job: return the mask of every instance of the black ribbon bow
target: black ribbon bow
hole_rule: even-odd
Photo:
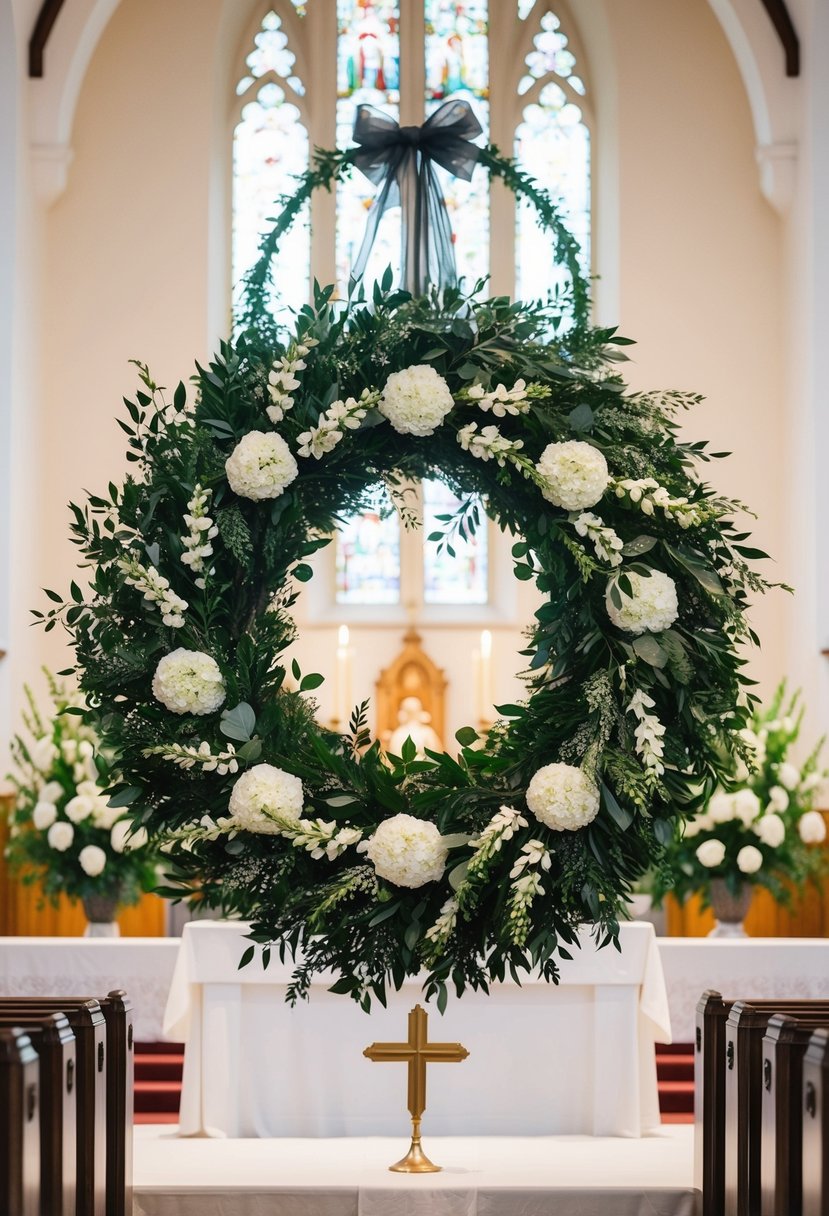
[[[400,127],[394,119],[369,104],[358,105],[352,138],[360,146],[353,154],[353,163],[376,185],[383,185],[370,207],[363,241],[352,268],[352,280],[363,275],[383,214],[393,206],[402,206],[402,236],[401,247],[402,285],[417,296],[430,284],[449,287],[458,283],[450,221],[434,165],[440,165],[454,175],[470,181],[480,150],[470,141],[482,133],[482,128],[468,102],[459,98],[442,104],[421,127]]]

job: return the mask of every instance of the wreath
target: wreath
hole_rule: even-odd
[[[37,614],[49,630],[61,620],[72,633],[90,716],[117,757],[121,778],[111,796],[161,843],[170,865],[166,893],[251,921],[246,964],[260,948],[266,966],[273,948],[296,964],[288,999],[306,995],[313,973],[333,969],[334,988],[364,1005],[424,971],[424,990],[444,1008],[450,984],[459,992],[534,969],[552,982],[586,921],[600,945],[616,942],[631,888],[732,768],[753,703],[738,646],[748,637],[746,598],[768,584],[748,566],[758,556],[735,521],[741,505],[718,496],[694,471],[711,453],[680,438],[678,415],[700,399],[680,392],[631,393],[617,370],[627,340],[588,321],[588,294],[574,243],[547,195],[490,147],[481,162],[536,208],[571,282],[547,302],[517,303],[451,288],[415,296],[384,281],[368,300],[358,289],[343,303],[319,286],[289,335],[277,330],[267,305],[277,244],[313,190],[350,171],[350,153],[320,154],[264,243],[247,285],[247,307],[240,332],[194,378],[194,401],[180,383],[169,399],[140,363],[141,387],[121,421],[135,475],[72,508],[72,534],[91,573],[88,593],[72,582],[69,598]],[[393,756],[369,739],[367,703],[356,706],[345,734],[319,724],[312,694],[323,676],[288,668],[283,654],[297,633],[290,611],[315,554],[380,486],[389,506],[414,527],[407,487],[440,476],[462,503],[442,527],[441,544],[475,533],[485,513],[512,536],[515,577],[535,581],[544,599],[526,633],[526,701],[496,708],[500,718],[485,737],[469,726],[458,732],[459,753],[417,753],[411,739]]]

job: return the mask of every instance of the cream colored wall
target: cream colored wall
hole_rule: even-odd
[[[714,474],[720,488],[748,500],[760,514],[757,541],[781,558],[775,572],[787,578],[785,493],[796,475],[788,466],[780,297],[782,284],[780,223],[760,195],[748,107],[735,63],[705,0],[583,0],[583,36],[600,125],[596,140],[600,271],[605,277],[597,292],[602,321],[616,298],[623,330],[639,340],[629,374],[637,387],[681,387],[705,392],[709,400],[688,423],[688,432],[736,454]],[[128,357],[144,358],[164,384],[189,375],[194,357],[203,358],[223,312],[217,292],[226,263],[222,174],[227,163],[225,98],[216,82],[227,81],[241,23],[241,0],[122,0],[98,45],[83,85],[73,131],[74,157],[67,190],[46,217],[40,416],[43,443],[35,466],[41,509],[37,577],[18,590],[18,603],[38,603],[37,584],[65,586],[73,569],[74,551],[68,542],[65,502],[123,472],[121,436],[113,421],[121,396],[135,385]],[[427,637],[427,645],[450,678],[450,728],[470,719],[469,659],[478,633],[444,629]],[[784,669],[789,606],[776,592],[754,614],[765,643],[751,663],[767,690]],[[392,658],[404,630],[354,631],[355,659],[370,677]],[[510,621],[496,636],[497,700],[514,699],[510,659],[522,642]],[[334,629],[330,627],[301,641],[302,665],[322,669],[334,654]],[[59,644],[42,638],[43,654],[60,664]]]

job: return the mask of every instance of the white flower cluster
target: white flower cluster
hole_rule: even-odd
[[[213,713],[224,703],[226,692],[221,670],[214,658],[203,652],[179,648],[162,657],[157,666],[152,683],[153,694],[158,701],[175,714],[207,715]]]
[[[124,575],[126,584],[140,590],[146,604],[157,604],[164,624],[173,628],[181,628],[185,623],[184,614],[189,604],[171,590],[169,581],[152,566],[145,567],[134,558],[126,558],[118,561],[118,566]]]
[[[212,495],[212,491],[197,484],[189,501],[184,521],[188,529],[187,535],[182,538],[184,550],[181,556],[182,563],[190,568],[193,573],[201,575],[205,569],[205,559],[213,555],[212,541],[219,533],[214,521],[207,513]],[[204,578],[200,577],[195,580],[197,586],[203,588],[205,584]]]
[[[478,423],[472,422],[460,429],[457,435],[457,439],[463,449],[470,452],[474,456],[484,461],[495,459],[500,467],[504,467],[506,461],[523,447],[523,440],[510,440],[503,436],[495,425],[484,426],[478,434]]]
[[[530,908],[535,897],[544,893],[540,875],[532,870],[525,873],[512,884],[508,904],[508,914],[510,937],[513,943],[520,946],[525,944],[530,926]]]
[[[632,594],[628,595],[619,585],[618,575],[608,582],[606,594],[606,608],[611,622],[620,629],[637,635],[647,632],[660,632],[670,627],[676,619],[679,611],[676,585],[670,576],[658,570],[652,570],[648,576],[632,572],[628,576]]]
[[[454,931],[457,921],[459,906],[457,898],[453,896],[444,902],[437,920],[424,934],[426,940],[432,942],[434,946],[439,947],[447,941]]]
[[[526,382],[522,379],[518,379],[512,389],[507,389],[504,384],[498,383],[494,390],[486,391],[481,384],[473,384],[467,391],[468,399],[485,412],[491,411],[495,417],[502,417],[506,415],[518,415],[527,411],[529,407],[528,394],[526,390]]]
[[[752,773],[760,770],[765,765],[767,733],[765,729],[756,732],[749,728],[744,728],[737,733],[746,744],[749,754],[747,764],[738,756],[735,771],[735,776],[737,781],[747,781]]]
[[[783,843],[786,833],[786,827],[783,819],[776,813],[772,811],[763,815],[753,824],[753,830],[763,843],[772,848],[777,848]]]
[[[710,839],[700,844],[694,853],[701,865],[711,869],[717,868],[724,862],[726,854],[726,848],[724,843],[717,839]],[[760,870],[763,864],[763,853],[754,845],[745,845],[739,851],[736,858],[736,865],[742,874],[753,874]]]
[[[582,512],[574,522],[575,531],[582,538],[586,537],[592,542],[595,554],[599,561],[605,562],[612,567],[618,567],[622,562],[622,554],[623,542],[611,526],[605,525],[601,518],[590,512]]]
[[[265,834],[279,834],[284,828],[276,819],[296,823],[300,819],[304,801],[302,783],[299,778],[269,764],[263,763],[252,767],[239,778],[234,785],[229,802],[232,825],[236,829]]]
[[[551,867],[552,861],[549,851],[541,841],[533,839],[523,845],[519,856],[516,860],[510,873],[510,879],[519,877],[527,869],[531,867],[538,867],[547,872]]]
[[[187,770],[197,766],[204,772],[216,771],[218,775],[235,774],[238,770],[238,762],[233,744],[228,744],[222,751],[213,752],[208,741],[202,741],[198,746],[179,744],[163,744],[144,749],[142,753],[145,757],[158,756]]]
[[[251,431],[242,437],[225,463],[226,474],[231,488],[238,496],[258,501],[278,498],[299,474],[298,465],[285,440],[279,434]]]
[[[541,768],[533,775],[528,786],[526,798],[528,808],[541,823],[556,831],[575,831],[593,821],[598,813],[600,802],[599,789],[581,768],[561,763],[552,763]]]
[[[334,860],[349,847],[358,843],[362,837],[362,830],[340,826],[334,821],[325,821],[319,818],[312,820],[301,819],[294,823],[287,823],[282,829],[282,835],[290,839],[295,847],[305,849],[316,860],[324,858]]]
[[[312,346],[316,344],[316,340],[307,339],[301,343],[292,343],[286,355],[274,362],[268,376],[268,392],[271,402],[266,411],[270,420],[276,425],[294,405],[294,392],[299,386],[300,382],[296,374],[306,368],[305,358]]]
[[[577,511],[594,506],[603,496],[609,483],[608,467],[604,456],[598,449],[583,441],[571,440],[566,442],[550,443],[543,451],[536,467],[538,473],[545,483],[542,489],[543,496],[555,505],[569,511]]]
[[[341,441],[346,430],[354,430],[359,428],[366,416],[368,410],[376,405],[379,399],[378,394],[365,389],[358,400],[349,396],[345,401],[337,400],[319,417],[318,424],[298,436],[298,455],[306,458],[312,456],[317,460],[329,452]]]
[[[400,887],[417,888],[441,878],[445,868],[448,848],[436,824],[402,813],[381,822],[370,839],[361,847],[373,864],[378,876]]]
[[[389,376],[378,405],[379,410],[398,433],[423,437],[434,433],[454,407],[454,399],[447,383],[434,368],[428,365],[414,365]]]
[[[827,832],[824,818],[817,810],[811,810],[801,816],[798,823],[798,830],[802,841],[807,844],[821,844],[826,838]]]
[[[117,853],[132,852],[137,849],[145,847],[148,841],[146,829],[142,826],[135,827],[129,818],[121,818],[112,826],[110,841],[112,849]]]
[[[78,855],[78,862],[85,873],[91,877],[96,877],[102,873],[106,865],[107,859],[106,852],[99,846],[91,844],[81,849]]]
[[[664,773],[664,742],[665,728],[658,718],[648,711],[656,706],[654,700],[641,689],[637,688],[628,706],[628,711],[633,713],[639,721],[634,733],[636,752],[641,757],[647,773],[657,778]]]
[[[665,515],[673,517],[682,529],[697,526],[702,522],[702,514],[696,506],[690,504],[687,497],[672,497],[667,490],[651,477],[641,479],[621,479],[613,482],[613,487],[618,498],[626,497],[647,516],[653,516],[657,508],[662,510]]]
[[[503,844],[511,839],[518,830],[528,826],[528,821],[518,810],[502,805],[477,838],[469,844],[475,851],[473,857],[470,861],[469,870],[470,875],[482,868],[491,857],[500,850]]]

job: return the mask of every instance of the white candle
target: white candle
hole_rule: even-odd
[[[346,730],[350,713],[351,687],[351,651],[349,645],[349,629],[347,625],[340,625],[338,632],[338,643],[336,657],[334,708],[334,715],[338,722],[341,730]]]

